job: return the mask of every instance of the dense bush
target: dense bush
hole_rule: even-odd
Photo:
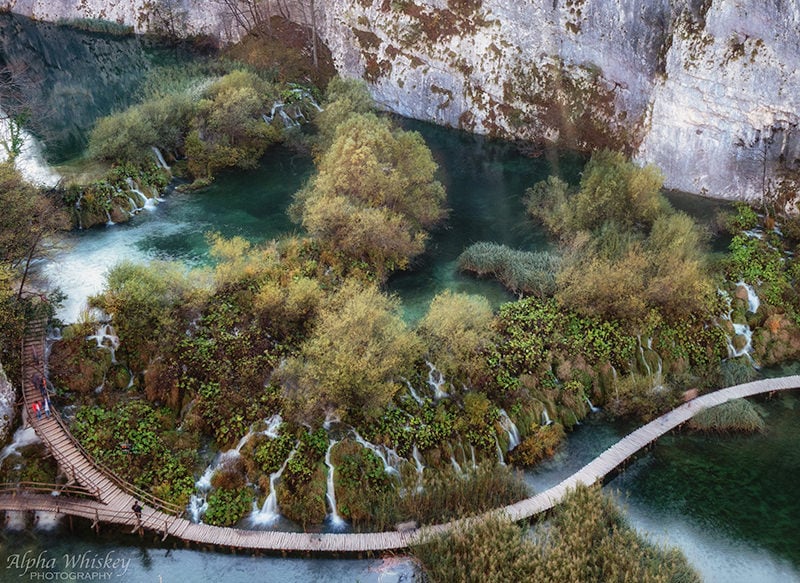
[[[220,488],[213,490],[208,497],[208,508],[203,517],[205,523],[217,526],[233,526],[247,514],[252,509],[253,492],[251,488],[242,486],[234,489]]]

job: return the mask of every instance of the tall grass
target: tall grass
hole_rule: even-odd
[[[84,31],[104,34],[118,36],[128,36],[134,34],[134,27],[113,21],[94,18],[73,18],[71,19],[58,19],[57,24],[62,26],[66,26]]]
[[[697,413],[690,422],[690,427],[696,430],[721,433],[732,432],[742,432],[747,433],[762,432],[766,426],[763,417],[758,407],[745,399],[735,399]]]
[[[460,270],[474,273],[480,277],[490,276],[497,279],[512,292],[533,294],[542,297],[553,295],[556,287],[555,277],[560,264],[560,256],[547,252],[531,252],[515,250],[500,244],[488,242],[479,242],[468,247],[460,256],[458,260]]]
[[[537,524],[529,535],[527,527],[517,525],[499,516],[472,523],[447,535],[434,537],[412,548],[412,552],[421,563],[427,580],[431,582],[499,582],[534,581],[543,583],[573,581],[618,581],[690,583],[701,580],[677,550],[658,547],[643,539],[627,525],[620,511],[611,499],[603,495],[599,488],[582,486],[569,494],[547,522]]]

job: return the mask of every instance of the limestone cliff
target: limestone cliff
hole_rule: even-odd
[[[379,104],[400,114],[481,133],[585,149],[607,146],[626,150],[643,162],[653,162],[664,170],[668,187],[725,198],[758,199],[766,194],[783,202],[796,198],[800,158],[800,134],[798,130],[800,75],[794,65],[800,61],[800,4],[792,0],[421,0],[295,0],[277,3],[307,23],[309,6],[315,6],[317,29],[331,50],[340,74],[366,78]],[[125,21],[141,29],[153,21],[146,11],[159,2],[183,7],[186,31],[211,33],[223,39],[235,38],[239,30],[221,2],[194,0],[117,0],[5,0],[13,10],[43,18],[89,16]]]

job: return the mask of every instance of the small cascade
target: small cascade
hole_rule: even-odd
[[[426,360],[426,363],[429,368],[428,383],[434,393],[434,400],[439,400],[449,396],[448,393],[443,390],[442,387],[446,382],[442,373],[436,369],[436,367],[430,362]],[[438,378],[435,377],[438,372]]]
[[[208,504],[207,500],[208,494],[211,488],[211,479],[215,470],[218,465],[218,460],[215,459],[207,468],[195,484],[196,493],[191,495],[188,507],[189,516],[192,522],[199,523],[208,508]]]
[[[328,468],[326,495],[331,511],[328,516],[330,520],[331,524],[334,529],[341,529],[346,523],[338,514],[336,503],[334,483],[334,467],[331,461],[331,451],[333,446],[339,442],[331,440],[325,456],[325,463]]]
[[[718,290],[718,292],[728,304],[728,311],[722,318],[730,322],[734,332],[733,337],[728,337],[727,339],[729,358],[734,358],[742,356],[746,356],[752,360],[752,331],[747,323],[733,323],[732,319],[733,313],[733,308],[730,296],[725,290]],[[758,309],[760,305],[760,301],[752,287],[740,281],[737,285],[741,285],[747,290],[748,298],[748,310],[753,311]],[[741,336],[744,340],[740,347],[736,347],[736,338]]]
[[[110,351],[111,355],[112,363],[117,364],[115,356],[115,351],[120,347],[120,341],[110,323],[103,324],[102,323],[94,335],[87,336],[86,340],[95,340],[98,348],[106,349]]]
[[[14,433],[12,441],[0,451],[0,463],[4,460],[12,455],[20,456],[20,449],[33,444],[40,443],[40,440],[32,426],[21,427]]]
[[[594,406],[588,396],[585,399],[589,407],[591,412],[594,413],[599,412],[601,409],[598,407]]]
[[[517,427],[508,415],[504,409],[500,409],[499,413],[500,413],[499,421],[504,430],[507,431],[509,443],[507,451],[511,451],[519,445],[521,441],[520,434]]]
[[[471,460],[472,466],[473,468],[477,468],[477,466],[475,452],[474,446],[470,443]]]
[[[651,376],[652,372],[644,352],[644,348],[641,340],[641,336],[637,335],[638,345],[642,363],[646,371],[646,376]]]
[[[282,422],[282,418],[280,414],[276,414],[271,417],[265,421],[267,425],[266,429],[262,431],[262,434],[272,439],[278,438],[278,430]]]
[[[169,171],[172,169],[167,164],[160,149],[154,146],[153,145],[152,150],[155,156],[159,166],[160,167],[165,170]]]
[[[425,467],[420,453],[415,443],[413,447],[412,454],[416,467],[416,470],[420,477],[422,477]]]
[[[743,281],[739,281],[736,285],[737,287],[741,286],[747,291],[747,295],[748,311],[752,313],[756,313],[760,306],[760,300],[757,295],[753,287]]]
[[[113,226],[117,224],[112,220],[109,210],[106,210],[107,220],[106,226]]]
[[[403,379],[407,386],[409,393],[413,399],[418,403],[416,404],[423,405],[423,400],[415,390],[410,381],[406,379]]]
[[[542,415],[542,425],[547,426],[551,425],[553,422],[549,415],[548,410],[547,412],[546,406],[543,410]]]
[[[393,452],[394,456],[399,459],[399,456],[392,450],[382,451],[381,447],[374,444],[366,440],[353,428],[354,437],[357,443],[358,443],[363,447],[373,452],[382,462],[384,466],[385,472],[391,474],[399,476],[399,471],[389,462],[389,458]]]
[[[507,465],[506,464],[504,460],[503,452],[501,447],[499,443],[499,440],[496,434],[494,436],[496,444],[496,447],[498,455],[498,463],[503,466]]]
[[[455,458],[455,456],[451,454],[450,459],[452,465],[454,469],[458,474],[462,474],[464,472],[463,471],[461,467]]]
[[[270,474],[270,492],[260,510],[258,509],[255,502],[253,511],[250,518],[252,524],[258,526],[268,526],[274,524],[280,517],[276,487],[277,481],[298,449],[294,448],[277,472]]]

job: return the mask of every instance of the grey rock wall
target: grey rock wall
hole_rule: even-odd
[[[663,169],[668,187],[725,198],[758,200],[765,195],[791,207],[797,197],[800,169],[800,135],[798,131],[800,84],[800,3],[796,0],[315,0],[317,30],[330,49],[341,75],[366,78],[379,105],[400,114],[474,132],[524,140],[556,142],[564,146],[589,150],[605,146],[625,150],[642,162],[652,162]],[[5,7],[44,19],[89,16],[128,22],[141,30],[149,25],[146,0],[5,0]],[[210,33],[224,40],[236,39],[240,32],[217,0],[168,0],[187,11],[186,31]],[[293,0],[279,4],[290,9],[298,20],[307,21],[311,0]]]

